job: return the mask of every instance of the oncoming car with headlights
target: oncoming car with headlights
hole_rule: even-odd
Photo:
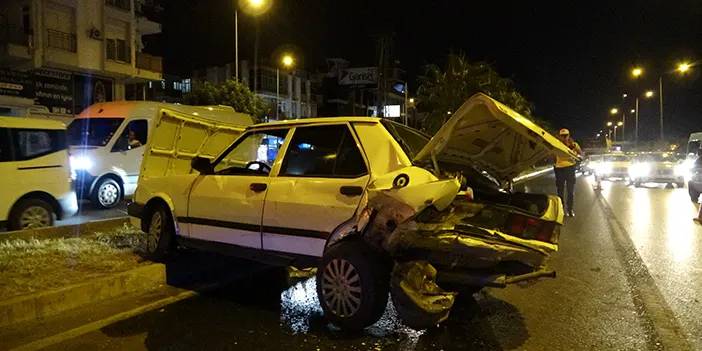
[[[407,325],[420,329],[435,325],[447,318],[457,292],[470,294],[486,286],[497,287],[556,275],[546,267],[546,259],[556,250],[564,213],[560,199],[555,195],[516,193],[505,190],[516,176],[544,158],[555,155],[575,158],[574,154],[556,138],[516,112],[487,96],[479,93],[464,103],[433,137],[389,120],[369,117],[330,117],[282,121],[253,125],[215,157],[195,157],[190,164],[175,156],[201,143],[180,137],[161,138],[159,126],[144,158],[138,187],[128,211],[133,223],[147,233],[147,253],[159,260],[179,246],[223,252],[269,263],[318,268],[316,278],[319,301],[328,319],[344,329],[361,329],[375,322],[383,314],[390,292],[399,315]],[[179,113],[163,112],[172,119],[185,118]]]
[[[614,178],[623,179],[627,179],[629,176],[629,168],[631,164],[630,156],[620,153],[611,153],[602,155],[591,160],[591,168],[594,169],[595,177],[601,180],[605,180]]]
[[[656,152],[654,153],[642,153],[634,157],[633,161],[629,169],[630,182],[638,187],[645,183],[663,183],[674,184],[679,188],[685,187],[685,179],[689,170],[686,165],[677,159],[674,154],[662,152]]]

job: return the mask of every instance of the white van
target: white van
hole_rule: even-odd
[[[68,142],[71,153],[71,165],[74,172],[78,197],[88,199],[99,208],[108,208],[116,206],[124,196],[131,196],[136,188],[142,156],[160,110],[166,109],[214,121],[220,121],[241,126],[242,130],[253,123],[251,116],[235,112],[233,108],[228,106],[193,106],[143,101],[119,101],[94,104],[82,111],[71,123],[68,128]]]
[[[69,159],[66,142],[65,124],[55,121],[42,119],[7,117],[0,117],[0,224],[6,225],[8,229],[13,230],[52,226],[55,220],[71,216],[77,212],[77,199],[71,183]]]

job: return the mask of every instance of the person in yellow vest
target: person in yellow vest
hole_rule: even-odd
[[[556,156],[554,168],[556,180],[556,186],[558,195],[565,204],[566,216],[575,216],[573,207],[574,203],[574,188],[576,179],[575,175],[576,169],[576,161],[569,157]],[[582,156],[582,151],[580,147],[571,137],[568,129],[563,128],[559,132],[559,139],[567,146],[579,156]],[[564,189],[568,193],[564,195]]]

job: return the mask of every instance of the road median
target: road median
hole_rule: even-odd
[[[120,227],[129,222],[129,217],[128,216],[109,219],[89,221],[81,224],[60,226],[4,232],[0,234],[0,242],[17,239],[28,239],[33,238],[40,239],[59,238],[78,237],[87,233],[111,230]]]

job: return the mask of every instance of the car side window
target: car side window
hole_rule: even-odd
[[[285,139],[288,129],[273,130],[254,132],[250,132],[238,140],[236,144],[217,159],[214,166],[214,173],[217,175],[268,175],[281,147]]]
[[[146,120],[132,120],[127,125],[113,147],[112,152],[121,152],[141,147],[147,143],[148,123]]]
[[[66,149],[65,131],[61,130],[25,129],[11,129],[12,138],[14,145],[14,159],[19,161],[31,159],[43,156],[48,154]]]
[[[5,128],[0,128],[0,162],[6,162],[12,160],[12,151],[10,141],[9,129]]]
[[[332,125],[328,126],[300,127],[296,129],[282,164],[281,176],[295,176],[341,178],[353,178],[366,174],[367,170],[364,160],[347,126],[343,125]]]

